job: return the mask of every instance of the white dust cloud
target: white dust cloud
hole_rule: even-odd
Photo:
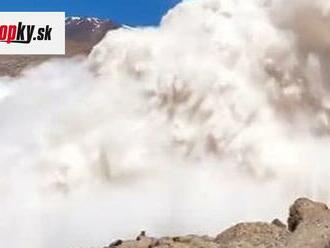
[[[314,13],[305,18],[306,28],[301,27],[301,13],[305,13],[311,5],[298,0],[286,5],[285,1],[221,0],[190,0],[178,5],[164,17],[160,26],[151,28],[123,29],[109,32],[103,41],[95,47],[88,59],[82,58],[51,61],[25,72],[18,79],[2,78],[0,86],[0,162],[2,169],[0,177],[0,245],[8,247],[49,248],[102,246],[117,238],[134,237],[141,229],[158,236],[196,233],[213,235],[232,224],[241,221],[266,220],[277,217],[285,218],[288,205],[298,196],[309,196],[321,200],[329,201],[329,112],[327,100],[327,52],[329,48],[328,7],[319,1],[312,5]],[[312,33],[316,24],[318,32]]]

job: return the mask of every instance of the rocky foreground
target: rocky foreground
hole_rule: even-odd
[[[327,205],[304,198],[295,201],[290,210],[287,225],[276,219],[271,223],[258,222],[250,223],[244,223],[238,224],[226,230],[215,237],[191,235],[179,237],[167,237],[158,239],[149,237],[143,232],[134,240],[130,240],[126,241],[118,240],[104,248],[188,248],[248,248],[252,247],[263,248],[281,247],[296,248],[330,248],[330,211]]]

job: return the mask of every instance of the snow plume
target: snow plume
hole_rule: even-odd
[[[4,247],[50,248],[103,246],[116,238],[132,237],[142,229],[154,235],[175,235],[187,233],[204,233],[215,234],[224,228],[239,221],[258,220],[267,221],[284,213],[289,203],[298,196],[308,196],[325,201],[329,200],[329,110],[327,86],[327,68],[330,33],[326,1],[298,1],[224,0],[192,0],[181,3],[167,14],[159,27],[124,29],[109,32],[102,42],[96,46],[88,59],[84,58],[51,61],[26,71],[18,78],[2,78],[0,86],[0,159],[2,170],[0,177],[0,244]]]

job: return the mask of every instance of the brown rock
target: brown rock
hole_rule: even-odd
[[[215,240],[220,246],[224,248],[245,247],[247,248],[252,247],[286,247],[287,240],[289,236],[289,232],[285,229],[276,225],[272,224],[265,223],[259,222],[254,223],[242,223],[228,229],[222,233],[217,236]]]
[[[330,248],[330,211],[326,205],[322,203],[316,202],[310,200],[305,198],[301,198],[294,203],[290,209],[290,215],[288,221],[289,229],[293,232],[290,238],[288,243],[288,247],[293,248],[310,248],[308,247],[317,248]]]

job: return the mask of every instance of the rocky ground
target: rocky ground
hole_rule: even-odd
[[[264,248],[282,247],[293,248],[330,248],[330,211],[326,205],[322,203],[312,201],[306,198],[302,198],[295,201],[290,210],[287,225],[276,219],[271,223],[256,222],[252,223],[240,223],[226,230],[215,237],[191,235],[179,237],[173,237],[155,238],[147,236],[144,231],[134,240],[117,240],[105,248],[198,248],[253,248],[251,247]]]

